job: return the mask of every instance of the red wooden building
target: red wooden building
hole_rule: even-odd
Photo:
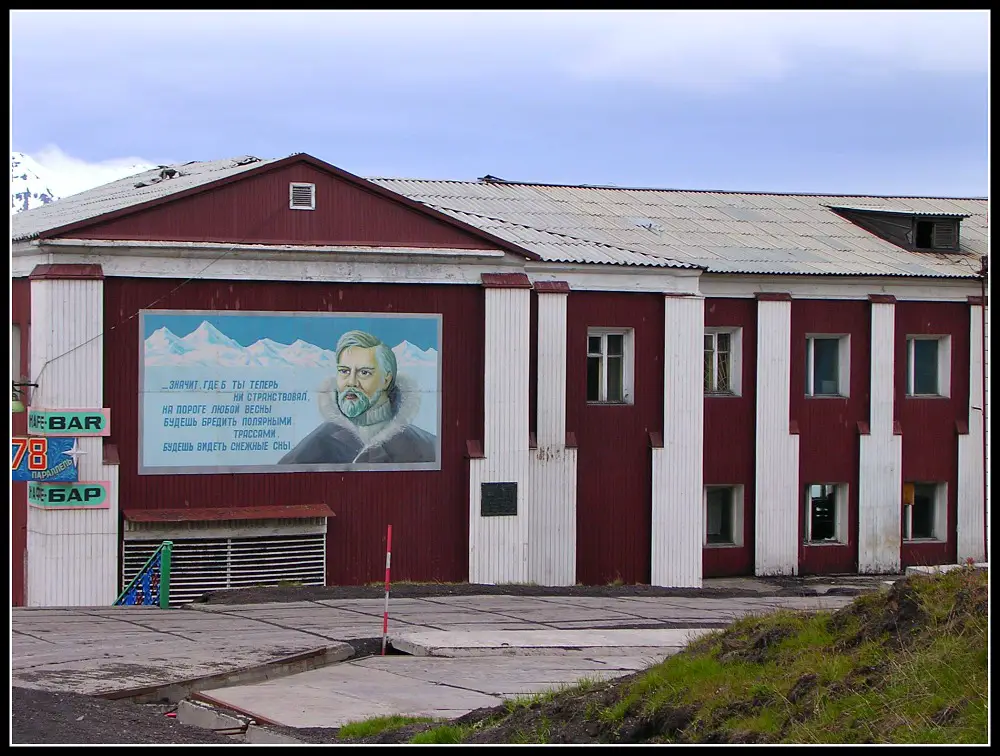
[[[386,527],[393,526],[393,577],[398,580],[695,586],[713,576],[871,572],[986,557],[984,408],[986,200],[780,195],[520,184],[494,178],[449,182],[360,178],[305,154],[277,160],[240,159],[162,167],[14,216],[12,233],[14,374],[32,408],[109,408],[110,436],[78,439],[80,480],[107,482],[108,506],[99,509],[28,506],[27,483],[13,483],[13,603],[32,605],[107,605],[160,541],[173,540],[178,601],[214,588],[286,581],[335,584],[377,583],[384,568]]]

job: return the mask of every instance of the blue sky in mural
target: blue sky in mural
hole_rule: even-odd
[[[219,313],[188,315],[145,313],[143,317],[143,339],[162,327],[167,327],[176,337],[183,338],[199,328],[203,322],[208,322],[224,335],[246,347],[264,338],[287,345],[299,339],[324,349],[334,350],[341,335],[350,330],[363,330],[376,336],[392,348],[405,340],[425,351],[430,348],[440,350],[438,342],[439,316],[413,317],[400,316],[300,315],[293,316],[271,315],[258,316],[241,314],[228,315]]]
[[[989,11],[777,12],[750,11],[518,12],[43,12],[15,11],[11,14],[12,148],[88,181],[109,164],[188,162],[248,154],[273,158],[303,151],[358,175],[471,180],[489,174],[519,181],[761,191],[984,196],[988,191]]]

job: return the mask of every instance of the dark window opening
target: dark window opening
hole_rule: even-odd
[[[601,375],[601,357],[597,356],[588,356],[587,365],[587,401],[592,402],[596,402],[600,400]]]
[[[937,488],[936,484],[918,484],[913,484],[913,504],[904,504],[903,510],[902,535],[904,540],[923,539],[936,539],[935,526],[935,515]]]
[[[807,339],[807,363],[806,377],[807,381],[806,394],[810,396],[836,396],[841,394],[839,376],[840,370],[839,359],[840,343],[839,338],[824,338],[817,337]]]
[[[916,247],[929,249],[933,247],[933,233],[934,223],[930,221],[916,221]]]
[[[734,544],[733,529],[734,516],[733,501],[733,489],[726,487],[708,488],[706,495],[706,535],[708,544]]]
[[[938,376],[938,339],[913,339],[911,359],[912,377],[911,394],[920,395],[939,395]]]
[[[811,485],[809,489],[809,494],[807,500],[807,523],[808,527],[807,536],[807,542],[838,541],[837,526],[837,508],[836,485]]]

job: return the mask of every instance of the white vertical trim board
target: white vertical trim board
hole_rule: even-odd
[[[528,430],[530,328],[529,323],[530,290],[518,288],[486,288],[484,414],[484,459],[470,459],[469,578],[470,583],[493,584],[508,582],[525,582],[528,562],[528,517],[525,509],[529,505]],[[481,513],[481,484],[490,482],[517,483],[517,515],[483,517]]]
[[[78,463],[80,481],[110,481],[109,508],[96,510],[47,510],[29,506],[27,517],[27,606],[110,606],[117,594],[118,529],[117,466],[104,466],[102,438],[80,438],[77,442],[83,454]],[[99,408],[103,406],[103,282],[99,280],[60,280],[40,279],[31,281],[30,362],[35,387],[29,404],[46,408]]]
[[[974,304],[970,309],[970,352],[968,433],[958,436],[957,547],[957,559],[960,564],[970,557],[978,562],[986,561],[986,543],[984,539],[987,501],[985,497],[983,444],[984,424],[983,399],[983,334],[982,307]]]
[[[703,365],[704,299],[700,297],[664,297],[665,338],[663,359],[664,380],[663,449],[652,449],[652,494],[651,583],[658,586],[675,587],[702,587],[703,499],[703,452],[704,418]]]
[[[789,433],[789,424],[791,332],[791,301],[762,300],[758,300],[756,435],[755,469],[756,479],[755,502],[755,575],[794,575],[798,573],[799,515],[801,498],[799,482],[799,438]]]
[[[576,554],[577,532],[576,520],[577,482],[577,450],[560,445],[553,445],[534,449],[529,458],[528,528],[529,557],[526,581],[540,585],[557,586],[575,585],[576,581]]]
[[[568,294],[559,292],[539,292],[538,298],[537,347],[537,448],[529,454],[528,525],[528,581],[543,585],[575,585],[576,563],[576,523],[577,451],[566,448],[567,310]]]
[[[538,293],[537,344],[537,443],[539,447],[564,444],[566,431],[567,327],[567,293]]]
[[[900,522],[902,498],[902,437],[893,433],[895,313],[895,304],[872,302],[871,306],[870,373],[870,434],[860,436],[859,452],[858,567],[860,573],[890,574],[899,572],[901,565],[901,543]]]

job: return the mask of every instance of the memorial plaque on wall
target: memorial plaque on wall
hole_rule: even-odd
[[[517,482],[512,482],[481,483],[481,516],[509,516],[517,514]]]

